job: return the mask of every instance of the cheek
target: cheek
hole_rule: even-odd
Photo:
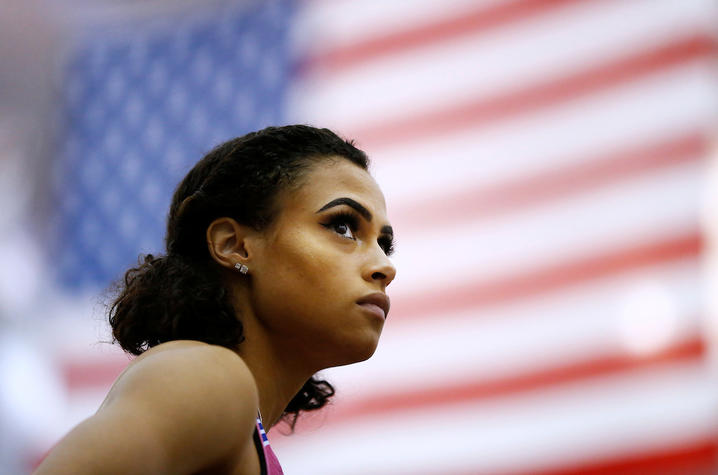
[[[307,239],[294,239],[291,244],[280,246],[272,258],[272,266],[271,271],[277,284],[286,284],[288,292],[297,287],[307,290],[319,290],[326,281],[326,274],[331,271],[325,256],[316,248],[316,244]]]
[[[267,258],[268,266],[256,280],[254,289],[257,293],[259,309],[268,318],[278,314],[285,319],[291,314],[298,314],[305,318],[331,308],[342,299],[342,290],[346,288],[342,280],[344,276],[340,271],[341,265],[339,260],[341,256],[335,256],[326,247],[322,248],[318,245],[316,237],[296,235],[289,235],[287,239],[274,243],[272,255]]]
[[[353,261],[352,254],[345,252],[320,239],[297,239],[286,245],[273,245],[274,255],[266,261],[272,264],[255,280],[253,292],[255,313],[267,328],[284,342],[299,343],[302,350],[326,367],[352,363],[370,358],[376,348],[383,323],[369,318],[358,310],[354,301],[365,289],[361,284],[358,263]]]

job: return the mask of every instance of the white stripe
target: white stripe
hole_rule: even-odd
[[[435,0],[394,0],[390,2],[383,0],[365,0],[358,2],[351,0],[316,0],[305,2],[295,21],[293,36],[293,42],[298,54],[318,53],[338,47],[350,45],[364,39],[403,31],[418,24],[430,24],[443,17],[453,18],[465,11],[475,11],[477,7],[477,0],[452,0],[450,9]],[[478,6],[483,9],[487,9],[506,0],[482,0]]]

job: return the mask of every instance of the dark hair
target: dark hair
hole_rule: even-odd
[[[114,339],[127,352],[138,355],[149,348],[167,341],[189,339],[234,348],[244,340],[242,323],[236,314],[221,276],[220,267],[210,256],[205,235],[207,227],[214,219],[225,216],[260,230],[272,223],[276,215],[277,196],[284,190],[299,184],[299,180],[313,163],[338,157],[346,159],[366,170],[369,164],[366,154],[328,129],[317,129],[303,124],[279,127],[270,127],[227,141],[212,150],[194,166],[175,190],[169,212],[165,239],[166,255],[156,256],[149,254],[140,259],[139,266],[127,271],[119,285],[118,294],[110,306],[109,317]],[[293,429],[300,411],[315,410],[325,406],[335,389],[326,381],[311,377],[285,408],[283,417]]]

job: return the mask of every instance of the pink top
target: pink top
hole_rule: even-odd
[[[261,474],[264,475],[283,475],[283,471],[279,462],[271,447],[266,433],[262,424],[261,418],[258,416],[256,420],[256,433],[258,445],[257,449],[260,456]]]

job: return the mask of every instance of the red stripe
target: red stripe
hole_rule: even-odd
[[[703,237],[699,232],[678,237],[594,254],[581,259],[565,262],[500,279],[459,284],[430,292],[420,292],[409,295],[395,297],[389,319],[413,319],[438,316],[462,310],[472,309],[476,311],[478,316],[481,309],[493,305],[501,304],[567,287],[573,285],[635,269],[671,261],[697,258],[701,253],[704,246]]]
[[[378,393],[355,402],[338,404],[330,415],[332,424],[343,423],[356,418],[372,415],[401,411],[414,411],[438,405],[447,405],[499,398],[570,383],[574,383],[596,378],[659,367],[667,363],[686,362],[699,362],[706,356],[706,345],[702,338],[698,337],[674,346],[659,353],[645,357],[626,355],[614,355],[594,360],[582,362],[574,362],[570,360],[563,366],[550,368],[508,378],[491,381],[464,382],[437,387],[391,393]]]
[[[461,191],[440,200],[431,199],[424,202],[412,201],[410,205],[394,210],[392,220],[395,228],[404,232],[408,229],[424,227],[428,221],[433,225],[469,219],[475,221],[488,218],[518,209],[523,210],[574,193],[581,193],[607,184],[634,177],[639,174],[670,167],[681,163],[698,162],[706,157],[710,146],[708,134],[695,132],[689,134],[613,153],[607,156],[567,160],[571,165],[541,173],[515,181]]]
[[[105,359],[98,361],[79,361],[71,360],[67,361],[61,366],[62,370],[62,374],[66,387],[72,390],[76,390],[84,388],[98,388],[105,387],[109,388],[122,371],[126,368],[129,363],[127,358],[118,356],[117,358],[109,359]]]
[[[718,471],[718,441],[714,438],[688,446],[678,447],[671,449],[657,450],[651,453],[632,454],[611,460],[595,461],[588,461],[583,465],[569,468],[536,472],[530,471],[536,475],[639,475],[715,475]]]
[[[634,80],[641,77],[693,61],[711,58],[718,50],[715,39],[709,36],[701,35],[675,41],[623,58],[541,84],[487,98],[466,99],[457,104],[394,121],[348,131],[349,135],[356,138],[364,149],[371,150],[383,145],[454,132],[458,129],[474,128],[571,100]]]
[[[594,2],[596,0],[521,0],[523,1],[503,2],[489,8],[477,8],[473,10],[462,11],[460,16],[443,19],[402,31],[396,31],[325,52],[308,58],[298,65],[298,73],[316,72],[323,75],[359,65],[370,60],[406,52],[445,40],[463,36],[489,32],[500,27],[553,11],[559,8],[584,3]]]

